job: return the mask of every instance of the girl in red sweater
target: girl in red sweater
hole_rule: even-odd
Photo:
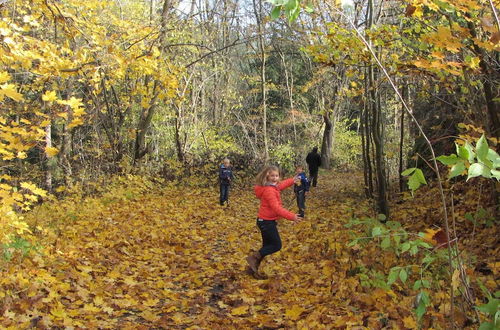
[[[287,179],[280,182],[279,169],[275,166],[267,166],[258,174],[256,179],[255,194],[261,201],[257,220],[257,224],[262,236],[262,248],[258,251],[249,255],[246,259],[253,275],[257,278],[262,278],[258,271],[259,266],[264,257],[280,250],[282,245],[277,226],[276,220],[283,218],[296,222],[300,222],[303,218],[283,208],[280,193],[283,190],[291,186],[301,180],[296,177]]]

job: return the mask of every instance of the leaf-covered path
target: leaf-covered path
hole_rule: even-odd
[[[7,290],[1,294],[3,302],[0,306],[0,327],[15,328],[31,326],[47,327],[60,326],[95,328],[179,328],[206,329],[330,328],[364,326],[370,328],[379,328],[384,325],[404,328],[402,319],[411,325],[411,306],[398,306],[394,293],[377,289],[367,294],[360,292],[359,279],[349,275],[356,258],[355,250],[346,247],[349,238],[343,225],[350,216],[366,214],[368,207],[361,196],[362,178],[346,174],[322,173],[319,186],[308,195],[306,221],[296,225],[283,219],[279,225],[284,247],[280,252],[265,259],[262,268],[269,276],[269,280],[256,280],[245,273],[245,256],[260,245],[260,235],[255,225],[258,203],[251,188],[233,190],[229,208],[217,205],[218,189],[167,187],[146,194],[133,192],[120,197],[107,196],[85,200],[80,204],[59,205],[57,213],[42,208],[34,213],[32,221],[49,228],[45,239],[53,244],[44,248],[43,254],[14,263],[1,270],[0,285]],[[295,210],[294,195],[289,191],[283,195],[284,205]]]

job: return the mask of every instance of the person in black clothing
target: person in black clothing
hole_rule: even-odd
[[[219,171],[220,193],[220,205],[224,205],[224,203],[229,203],[228,199],[229,195],[229,189],[231,182],[233,178],[232,168],[229,159],[225,158],[220,166]]]
[[[313,187],[316,187],[317,183],[318,173],[319,168],[321,165],[321,157],[319,153],[318,155],[318,148],[314,147],[312,151],[307,155],[306,160],[306,161],[308,165],[310,175],[310,179]]]

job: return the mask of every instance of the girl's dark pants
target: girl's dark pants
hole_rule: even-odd
[[[305,201],[306,197],[305,190],[298,190],[296,193],[297,207],[298,205],[299,211],[299,215],[302,217],[304,217],[305,205]]]
[[[262,247],[259,251],[262,258],[266,256],[276,252],[280,250],[282,246],[282,244],[277,227],[277,221],[269,220],[257,219],[257,225],[261,233],[263,242]]]
[[[229,190],[230,185],[226,184],[220,184],[220,205],[222,205],[228,200]]]

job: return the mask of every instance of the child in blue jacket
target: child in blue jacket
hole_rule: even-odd
[[[294,184],[294,191],[296,195],[296,199],[299,210],[299,214],[303,219],[306,206],[305,207],[306,193],[309,191],[310,183],[308,179],[305,174],[303,166],[298,165],[295,172],[296,176],[300,178],[300,182]]]
[[[224,205],[224,203],[229,203],[228,199],[229,195],[229,188],[233,179],[232,167],[231,166],[229,158],[225,158],[220,166],[219,171],[220,194],[220,205]]]

